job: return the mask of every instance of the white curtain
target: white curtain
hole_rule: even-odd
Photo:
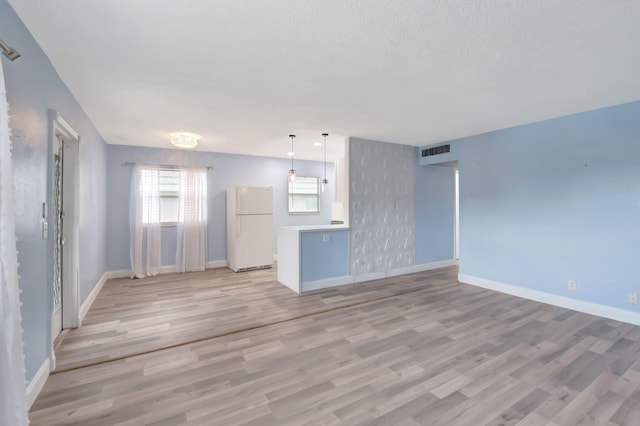
[[[178,272],[202,271],[206,269],[207,247],[207,168],[186,168],[180,170],[177,235],[176,263]]]
[[[161,232],[160,211],[159,168],[149,165],[137,164],[133,169],[130,199],[130,252],[132,272],[133,277],[141,278],[158,274],[161,263]]]
[[[1,323],[0,330],[0,425],[24,426],[29,424],[27,404],[24,361],[22,347],[21,317],[17,269],[17,252],[16,248],[13,167],[11,156],[11,145],[8,118],[8,111],[2,66],[0,59],[0,319]]]

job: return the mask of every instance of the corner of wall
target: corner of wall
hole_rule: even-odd
[[[40,367],[32,379],[29,383],[27,387],[27,407],[30,408],[33,404],[42,390],[48,378],[51,371],[51,362],[49,358],[45,358]]]

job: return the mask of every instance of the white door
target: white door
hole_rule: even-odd
[[[53,159],[52,194],[53,212],[51,220],[53,247],[53,280],[52,287],[53,305],[52,328],[52,341],[60,334],[62,328],[62,295],[63,247],[64,241],[63,236],[64,232],[63,227],[63,164],[64,144],[57,135],[53,142]]]
[[[273,261],[273,220],[271,215],[239,215],[237,218],[237,244],[236,248],[237,252],[237,269],[255,267],[268,265],[272,265]]]
[[[52,365],[55,366],[55,355],[53,349],[54,340],[60,333],[62,329],[79,327],[78,313],[79,231],[79,136],[62,118],[58,117],[53,120],[52,160],[51,211],[50,226],[51,230],[50,234],[52,250],[52,296],[51,353]]]

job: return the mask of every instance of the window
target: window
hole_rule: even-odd
[[[179,183],[179,171],[175,170],[159,170],[158,181],[160,201],[160,222],[163,224],[173,224],[177,223],[178,219]]]
[[[173,169],[152,165],[136,164],[132,175],[130,200],[131,260],[133,275],[139,278],[157,274],[159,270],[161,255],[160,241],[168,236],[162,236],[161,225],[176,225],[176,272],[202,271],[206,266],[207,222],[207,169],[203,167],[181,167]]]
[[[289,213],[319,213],[319,177],[296,177],[296,179],[288,184],[288,206]]]
[[[143,169],[140,176],[139,185],[142,207],[142,223],[148,224],[152,223],[171,224],[176,224],[178,217],[179,185],[179,171],[175,170],[149,169]]]

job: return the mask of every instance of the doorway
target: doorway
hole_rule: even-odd
[[[78,316],[79,236],[78,218],[79,192],[79,160],[79,135],[62,118],[56,117],[52,120],[51,181],[51,197],[52,293],[52,312],[51,331],[52,359],[55,363],[53,348],[54,342],[63,329],[79,327]]]
[[[454,183],[455,187],[454,194],[454,216],[454,257],[458,262],[460,257],[459,254],[459,196],[460,192],[459,183],[459,168],[456,162],[455,171],[455,177]]]
[[[447,203],[453,201],[452,205],[450,204],[447,205],[447,212],[451,212],[450,207],[452,207],[453,221],[452,233],[453,239],[453,259],[459,262],[460,258],[460,194],[459,162],[456,160],[452,161],[431,164],[430,166],[446,167],[452,171],[447,173],[446,180],[446,184],[447,188],[452,188],[449,185],[453,184],[453,195],[449,191],[447,194]]]

